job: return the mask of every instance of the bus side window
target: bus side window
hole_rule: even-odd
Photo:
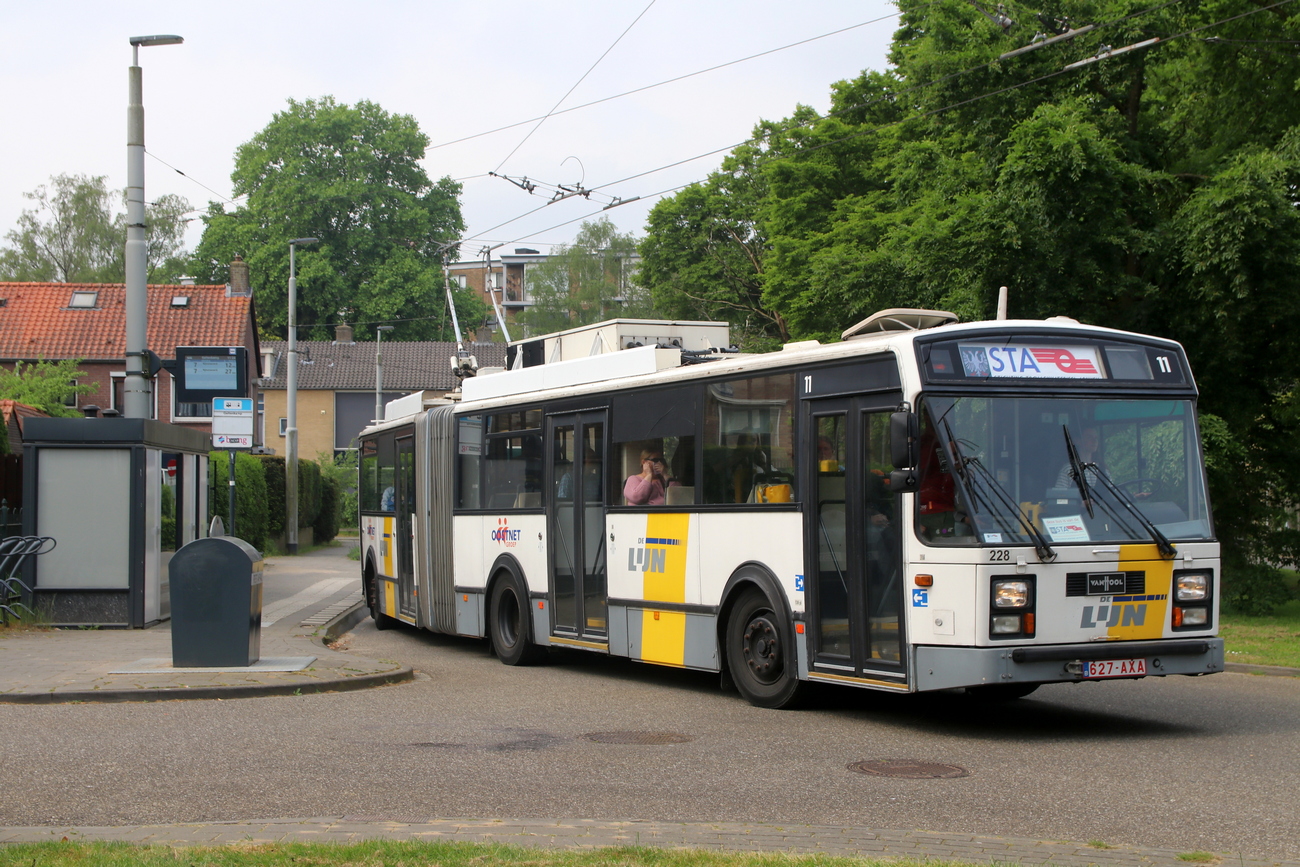
[[[378,443],[377,477],[376,488],[378,495],[378,510],[383,511],[393,511],[395,506],[396,456],[395,441],[392,433],[379,436]]]
[[[482,451],[483,451],[483,416],[465,416],[459,418],[457,424],[457,444],[458,478],[457,507],[463,509],[474,509],[481,508],[480,496]]]
[[[376,440],[368,439],[362,441],[359,468],[359,477],[358,482],[360,506],[362,511],[375,511],[379,510],[378,463],[378,444]]]
[[[795,379],[792,372],[712,384],[707,388],[704,412],[704,477],[705,503],[767,503],[790,502],[795,484],[795,469],[793,448]]]

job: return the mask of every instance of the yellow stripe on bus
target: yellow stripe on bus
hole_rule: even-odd
[[[685,603],[686,597],[687,546],[690,514],[654,513],[647,517],[647,527],[644,547],[647,569],[643,573],[643,598],[650,604],[656,602]],[[684,664],[686,632],[686,613],[679,611],[663,611],[648,609],[642,611],[641,660],[680,666]]]
[[[1162,638],[1168,613],[1168,598],[1172,588],[1173,559],[1162,559],[1155,544],[1122,544],[1119,559],[1119,571],[1145,571],[1145,588],[1143,593],[1132,600],[1118,601],[1113,596],[1111,605],[1120,607],[1119,619],[1116,625],[1108,628],[1107,636],[1112,639],[1134,640]]]
[[[395,618],[398,614],[396,598],[396,583],[389,581],[383,581],[383,609],[384,613]]]

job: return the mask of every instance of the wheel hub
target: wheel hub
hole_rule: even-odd
[[[773,623],[766,617],[759,616],[751,620],[747,626],[743,635],[743,654],[750,669],[756,676],[765,681],[769,681],[780,675],[782,668],[782,658],[779,635]]]

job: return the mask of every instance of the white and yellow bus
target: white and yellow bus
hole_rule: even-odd
[[[574,648],[651,663],[717,672],[757,706],[788,706],[808,681],[909,693],[962,688],[992,697],[1019,697],[1046,683],[1213,673],[1224,669],[1218,626],[1219,546],[1214,537],[1196,420],[1196,389],[1181,346],[1169,340],[1089,326],[1067,319],[963,323],[936,311],[894,310],[872,316],[832,344],[796,343],[763,355],[728,352],[725,324],[619,320],[512,344],[509,368],[466,379],[456,400],[404,397],[361,436],[360,482],[363,585],[377,627],[401,624],[487,639],[506,665],[534,663],[552,647]]]

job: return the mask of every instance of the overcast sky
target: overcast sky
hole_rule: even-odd
[[[473,258],[487,244],[542,248],[571,241],[583,218],[594,219],[613,197],[642,199],[604,212],[623,230],[641,235],[655,193],[703,178],[719,165],[723,152],[691,159],[742,142],[759,119],[783,119],[800,103],[825,112],[832,82],[884,67],[897,9],[885,0],[625,0],[493,0],[357,2],[278,0],[206,2],[134,2],[0,0],[0,32],[7,34],[0,58],[0,99],[5,106],[0,143],[0,235],[11,230],[29,201],[22,196],[58,173],[104,175],[114,190],[126,184],[125,132],[130,36],[180,34],[185,44],[140,48],[146,121],[146,199],[173,192],[197,208],[229,198],[234,153],[285,107],[287,101],[331,95],[345,104],[368,98],[390,112],[413,115],[432,143],[424,167],[433,179],[446,175],[463,181],[462,209],[468,226],[462,257]],[[802,41],[813,41],[635,94],[453,144],[441,144],[612,96]],[[533,196],[488,172],[552,184],[581,184],[596,193],[547,205],[552,191]],[[187,237],[191,250],[202,233],[197,219]],[[681,166],[641,175],[686,159]]]

